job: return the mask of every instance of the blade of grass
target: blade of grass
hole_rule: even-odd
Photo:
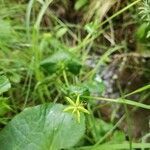
[[[101,143],[112,134],[114,130],[118,127],[125,118],[125,115],[123,115],[119,120],[113,127],[113,128],[110,129],[103,137],[98,140],[94,146],[97,146]]]
[[[53,1],[54,0],[46,0],[41,9],[38,15],[35,25],[34,24],[35,29],[37,29],[38,30],[42,19],[44,14],[45,14],[46,11],[48,7]]]
[[[35,0],[30,0],[27,8],[26,15],[26,29],[28,38],[29,40],[30,34],[30,21],[31,11]]]
[[[94,69],[89,72],[86,77],[86,78],[90,76],[91,76],[92,79],[94,75],[100,66],[101,65],[103,64],[110,55],[116,51],[117,51],[123,48],[125,46],[119,45],[117,46],[116,46],[113,48],[111,48],[107,51],[101,56],[100,57],[99,61],[98,62],[94,68]]]
[[[129,142],[125,142],[125,143],[116,144],[108,143],[101,145],[98,146],[93,148],[93,146],[81,147],[77,149],[79,150],[123,150],[127,149],[125,150],[129,149]],[[150,148],[150,143],[133,143],[132,146],[134,149],[149,148]]]
[[[81,43],[72,49],[79,49],[86,46],[84,45],[89,43],[87,42],[90,42],[95,39],[101,34],[103,30],[98,31],[98,29],[108,22],[124,12],[135,5],[142,0],[137,0],[133,2],[125,7],[119,11],[118,11],[114,14],[101,23],[97,25],[97,34],[93,36],[93,33],[91,33],[87,34],[87,35],[81,42]]]
[[[136,90],[130,93],[125,95],[124,97],[128,97],[128,96],[142,92],[146,90],[150,89],[150,84],[148,85],[147,85]]]
[[[96,142],[95,146],[98,146],[100,144],[111,135],[116,128],[120,125],[125,118],[126,116],[126,114],[124,114],[113,127],[113,128],[108,131],[105,135]],[[144,95],[144,96],[141,100],[140,98],[140,102],[145,101],[143,100],[149,96],[150,95]],[[134,112],[138,109],[135,107],[134,109],[133,107],[131,111]],[[146,97],[145,98],[145,96],[146,96]],[[143,136],[143,138],[144,138],[144,137]],[[143,141],[143,140],[142,139],[142,141]],[[145,141],[145,140],[144,139],[144,141]]]
[[[104,101],[117,103],[124,104],[132,105],[133,106],[142,108],[146,109],[150,109],[150,105],[148,105],[141,103],[126,99],[120,98],[115,99],[100,97],[94,97],[88,96],[84,96],[84,98],[93,99],[100,100]]]
[[[124,104],[123,103],[125,112],[127,125],[128,127],[127,128],[127,132],[129,139],[130,150],[132,150],[132,139],[133,141],[132,136],[132,119],[129,117],[131,116],[127,106],[127,104]],[[124,96],[124,93],[121,86],[119,82],[117,82],[118,87],[122,98],[126,98]]]
[[[118,12],[108,18],[103,22],[99,25],[101,26],[105,24],[111,20],[118,16],[127,10],[135,5],[141,1],[143,0],[137,0],[133,2],[125,7],[119,11],[116,11]]]

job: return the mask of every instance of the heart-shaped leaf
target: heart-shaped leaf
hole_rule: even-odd
[[[76,120],[72,114],[63,111],[65,107],[66,106],[64,106],[60,104],[43,104],[45,105],[41,105],[34,107],[28,108],[26,109],[14,118],[0,133],[0,148],[3,150],[56,150],[60,149],[67,148],[74,146],[84,134],[85,128],[85,122],[83,114],[81,116],[81,121],[79,124]]]

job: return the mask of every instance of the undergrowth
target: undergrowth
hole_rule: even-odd
[[[68,149],[110,150],[125,149],[140,149],[145,150],[150,148],[149,139],[149,112],[150,108],[149,101],[150,96],[149,92],[150,86],[150,43],[150,0],[123,1],[111,0],[104,1],[100,0],[75,0],[71,1],[67,0],[62,1],[54,0],[32,0],[28,1],[20,0],[1,0],[0,3],[0,103],[0,149],[6,150],[17,149],[47,150]]]

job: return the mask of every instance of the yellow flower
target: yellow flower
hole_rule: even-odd
[[[80,123],[80,112],[86,113],[89,114],[91,113],[86,109],[84,108],[82,102],[80,104],[80,97],[78,94],[76,101],[77,102],[75,102],[68,97],[66,97],[66,98],[70,105],[66,108],[64,110],[65,112],[70,111],[72,111],[73,115],[74,113],[76,117],[78,122]]]

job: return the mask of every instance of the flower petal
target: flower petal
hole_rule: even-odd
[[[80,104],[80,96],[78,94],[76,101],[76,106],[79,106]]]
[[[78,109],[83,112],[89,114],[90,114],[90,112],[82,106],[79,106]]]
[[[74,106],[69,106],[67,107],[62,111],[66,112],[74,109]]]

